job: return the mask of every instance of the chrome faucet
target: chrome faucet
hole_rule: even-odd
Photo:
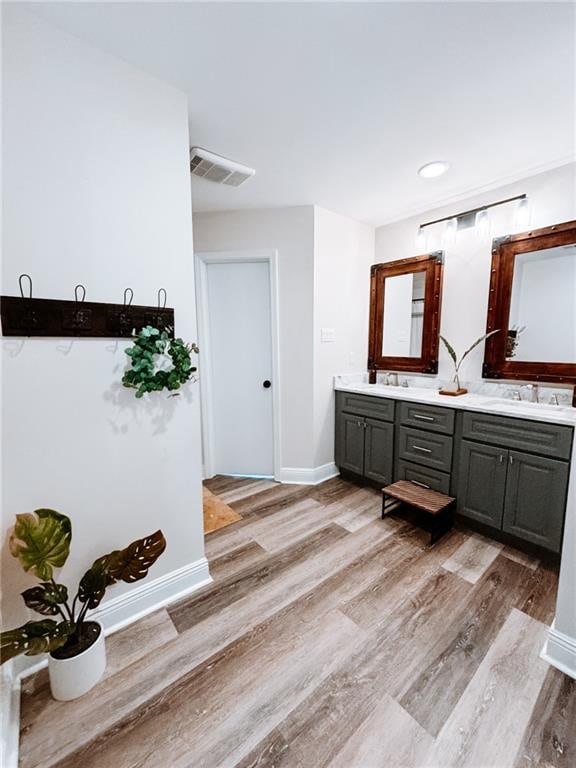
[[[521,395],[520,390],[516,389],[512,391],[512,400],[517,401],[521,401]]]
[[[553,405],[558,406],[559,404],[558,396],[555,392],[551,397],[549,403],[551,405]]]
[[[538,385],[533,384],[529,384],[525,386],[529,394],[528,401],[534,403],[539,403]]]

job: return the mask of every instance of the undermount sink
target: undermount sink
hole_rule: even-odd
[[[406,387],[387,385],[380,383],[371,384],[364,382],[363,383],[353,384],[354,388],[359,389],[363,389],[369,391],[374,390],[379,391],[383,391],[403,389],[403,390],[407,389]]]
[[[555,405],[536,403],[527,401],[507,400],[494,400],[486,403],[487,405],[494,406],[499,406],[506,408],[510,407],[528,411],[535,410],[552,413],[565,411],[567,409],[561,405]]]

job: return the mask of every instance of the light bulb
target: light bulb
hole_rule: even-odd
[[[523,231],[529,228],[530,224],[531,213],[528,198],[524,197],[519,200],[516,209],[514,216],[514,231],[518,233]]]
[[[488,235],[490,227],[490,223],[489,214],[487,209],[482,209],[476,213],[475,222],[475,226],[477,230],[478,235],[482,237]]]
[[[453,218],[448,220],[445,227],[443,235],[443,240],[444,244],[449,245],[455,243],[458,221],[456,217]]]
[[[423,253],[426,249],[426,233],[424,227],[420,226],[417,233],[416,240],[416,247],[419,251]]]

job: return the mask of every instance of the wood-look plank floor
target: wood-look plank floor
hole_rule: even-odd
[[[269,482],[216,477],[205,484],[242,518],[206,536],[206,548],[214,583],[183,601],[148,617],[108,639],[109,664],[106,676],[94,690],[76,702],[64,703],[51,700],[45,672],[25,682],[22,695],[21,764],[24,768],[319,768],[574,768],[576,764],[576,683],[538,658],[554,611],[557,573],[552,565],[458,528],[430,547],[427,534],[398,512],[380,520],[380,494],[337,478],[316,487],[285,486]]]

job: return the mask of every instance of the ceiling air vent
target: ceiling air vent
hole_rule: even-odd
[[[255,170],[220,156],[198,147],[193,147],[190,151],[190,168],[193,175],[199,176],[217,183],[221,183],[233,186],[239,186],[255,174]]]

